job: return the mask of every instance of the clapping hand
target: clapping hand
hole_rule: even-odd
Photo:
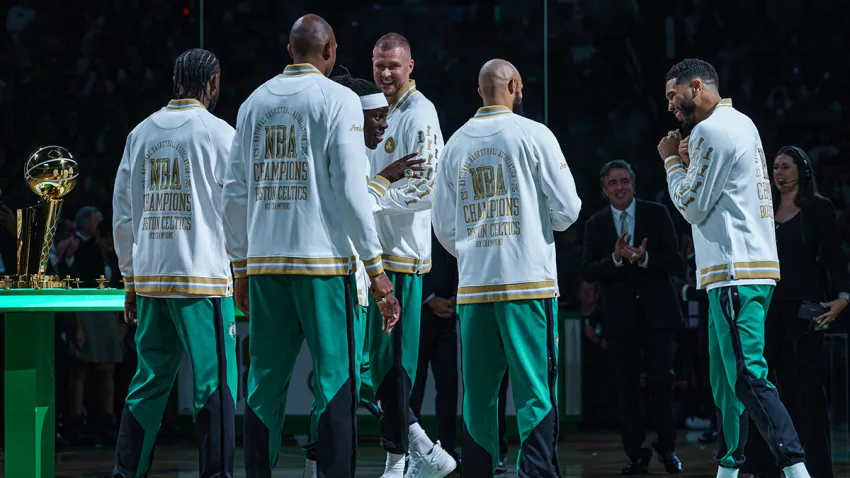
[[[625,230],[619,236],[615,244],[614,257],[617,262],[621,261],[622,259],[624,248],[630,243],[631,237]]]
[[[648,239],[644,238],[642,241],[640,246],[636,248],[632,246],[627,243],[623,248],[623,253],[626,257],[629,260],[633,263],[642,263],[646,257],[646,247]]]

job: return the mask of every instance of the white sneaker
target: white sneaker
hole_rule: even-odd
[[[301,478],[317,478],[317,473],[316,462],[306,458],[305,468]]]
[[[415,451],[411,452],[408,458],[408,466],[404,478],[442,478],[448,475],[454,471],[457,465],[453,457],[443,450],[439,441],[433,447],[425,456]]]

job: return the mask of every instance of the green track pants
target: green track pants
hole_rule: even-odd
[[[306,447],[314,451],[319,477],[353,477],[357,445],[355,414],[357,403],[357,356],[362,352],[355,339],[357,319],[355,276],[262,275],[249,277],[250,325],[248,392],[244,423],[245,468],[248,477],[270,477],[280,450],[288,388],[295,363],[305,339],[309,348],[314,366],[313,383],[315,411],[311,421],[311,442]]]
[[[201,459],[199,477],[232,477],[234,470],[235,433],[234,428],[237,375],[234,308],[232,298],[158,298],[137,296],[138,327],[135,338],[138,352],[138,367],[130,385],[122,416],[116,451],[116,464],[113,474],[127,478],[145,477],[150,470],[155,441],[166,405],[184,353],[188,353],[192,365],[193,381],[193,418],[199,438]]]
[[[493,477],[499,456],[498,401],[500,386],[507,368],[510,375],[521,441],[516,473],[521,477],[550,477],[561,476],[557,455],[559,420],[557,401],[557,303],[551,299],[540,299],[459,305],[463,390],[463,459],[462,476],[480,478]]]
[[[421,309],[422,305],[422,275],[409,274],[386,271],[394,286],[394,294],[401,306],[401,318],[388,337],[382,329],[383,321],[377,304],[370,299],[367,338],[369,349],[369,363],[374,393],[382,411],[381,426],[381,445],[384,450],[393,454],[405,454],[408,450],[408,427],[417,420],[410,408],[410,397],[418,363]]]
[[[765,285],[743,285],[737,286],[718,287],[708,291],[710,305],[708,326],[710,378],[715,404],[717,408],[719,433],[716,459],[723,468],[740,468],[743,464],[748,428],[748,418],[752,418],[777,460],[777,464],[782,468],[804,461],[804,453],[794,426],[774,386],[767,379],[767,364],[763,354],[764,348],[764,324],[774,287]]]

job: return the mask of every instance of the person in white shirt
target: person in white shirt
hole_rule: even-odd
[[[356,273],[358,256],[371,280],[372,295],[379,307],[384,331],[389,334],[398,319],[398,303],[392,295],[393,285],[383,271],[382,252],[371,211],[371,199],[367,188],[362,108],[357,94],[327,78],[336,60],[336,42],[332,28],[321,18],[312,14],[299,18],[291,28],[288,49],[295,63],[256,89],[241,106],[223,189],[226,245],[234,270],[236,303],[250,319],[250,363],[244,425],[245,465],[248,477],[270,477],[280,448],[289,380],[302,344],[306,339],[314,364],[313,386],[316,411],[311,423],[308,455],[315,456],[317,477],[354,477],[356,459],[355,409],[357,404]]]
[[[679,131],[672,131],[659,142],[658,149],[667,173],[668,189],[675,206],[692,226],[696,258],[698,288],[707,290],[709,298],[709,330],[710,379],[716,406],[719,410],[718,477],[736,477],[743,463],[749,417],[754,421],[787,478],[808,477],[803,450],[795,428],[775,388],[767,379],[767,366],[764,356],[764,321],[780,271],[776,246],[770,178],[759,132],[749,117],[734,108],[730,99],[722,99],[718,92],[718,75],[712,65],[699,59],[686,59],[673,66],[667,74],[665,93],[669,110],[691,133],[685,141]],[[688,154],[678,154],[682,145]]]
[[[388,33],[380,38],[374,46],[372,61],[374,81],[387,98],[389,105],[388,124],[383,145],[369,152],[372,178],[369,182],[370,190],[382,195],[373,209],[384,255],[384,266],[395,285],[402,312],[401,323],[390,336],[383,333],[380,316],[375,306],[371,307],[368,322],[369,359],[373,384],[383,411],[381,430],[381,444],[387,455],[384,478],[401,477],[405,466],[405,454],[410,453],[406,478],[446,476],[456,468],[456,462],[438,443],[434,443],[423,431],[410,407],[410,398],[418,364],[423,275],[431,269],[431,234],[430,221],[436,167],[444,144],[436,111],[433,104],[420,92],[410,78],[414,65],[408,40],[396,33]],[[425,159],[424,171],[406,170],[404,179],[392,185],[379,173],[400,154],[414,153]]]
[[[557,281],[554,231],[564,231],[577,220],[581,205],[570,169],[553,133],[545,126],[516,114],[522,99],[522,80],[514,65],[498,58],[485,63],[479,74],[479,90],[484,106],[452,136],[446,146],[438,174],[433,217],[434,234],[447,251],[458,258],[459,280],[457,299],[459,310],[463,390],[463,477],[492,477],[499,457],[497,406],[499,389],[506,367],[510,374],[521,440],[517,469],[518,476],[561,476],[557,456],[558,426],[557,381]]]
[[[224,245],[224,232],[221,221],[221,190],[234,129],[211,113],[220,92],[220,64],[214,55],[207,50],[189,49],[175,61],[173,100],[143,121],[129,134],[115,181],[113,200],[113,229],[115,249],[125,286],[125,321],[139,324],[135,338],[138,351],[138,369],[129,387],[119,431],[113,476],[130,478],[149,474],[156,436],[183,354],[187,353],[193,368],[194,419],[200,445],[200,477],[233,476],[235,442],[234,415],[237,386],[235,329],[230,266]]]

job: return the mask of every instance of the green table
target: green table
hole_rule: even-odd
[[[53,289],[16,289],[6,291],[0,289],[0,312],[5,315],[5,476],[16,477],[51,478],[55,476],[55,424],[54,321],[54,312],[102,311],[122,311],[124,302],[124,290],[75,289],[71,290]]]

